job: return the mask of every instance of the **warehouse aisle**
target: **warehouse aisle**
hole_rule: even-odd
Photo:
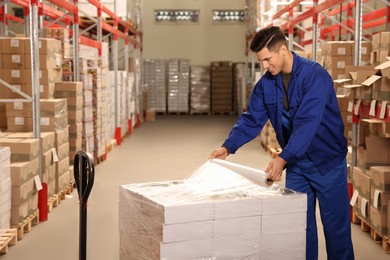
[[[115,260],[119,258],[118,216],[118,187],[122,184],[162,180],[182,179],[188,176],[199,166],[206,161],[210,152],[221,144],[237,117],[225,116],[160,116],[155,123],[145,123],[129,137],[118,147],[108,154],[108,160],[97,166],[96,171],[95,184],[92,191],[88,207],[88,259],[95,260]],[[33,259],[48,259],[65,260],[78,259],[78,203],[76,189],[67,200],[62,201],[60,206],[54,209],[49,215],[49,220],[34,227],[30,233],[26,234],[24,239],[18,242],[16,246],[11,247],[8,253],[0,258],[6,260]],[[360,226],[352,225],[356,260],[374,259],[379,260],[389,259],[389,255],[385,254],[379,245],[374,243],[367,233],[360,232]],[[229,160],[260,169],[265,169],[271,156],[264,152],[260,146],[259,141],[255,140],[243,147],[236,155],[230,156]],[[323,236],[320,236],[320,259],[325,260]]]

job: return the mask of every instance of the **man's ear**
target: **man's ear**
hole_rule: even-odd
[[[279,51],[280,51],[282,52],[280,53],[284,55],[288,53],[288,49],[286,45],[284,45],[284,44],[280,46]]]

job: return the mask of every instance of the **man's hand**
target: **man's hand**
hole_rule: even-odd
[[[276,157],[270,162],[266,170],[264,171],[267,172],[269,174],[268,179],[270,179],[274,181],[280,181],[282,176],[282,172],[284,169],[285,164],[286,166],[286,161],[280,157]]]
[[[221,147],[216,149],[210,154],[209,159],[213,159],[215,158],[224,160],[229,154],[226,148],[225,147]]]

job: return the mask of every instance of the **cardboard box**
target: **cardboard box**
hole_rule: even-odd
[[[28,38],[5,37],[2,37],[1,39],[0,37],[1,45],[1,52],[4,54],[24,54],[25,50],[25,48],[29,48],[30,47],[27,41]],[[29,46],[27,47],[24,46]]]
[[[368,41],[362,41],[361,44],[361,55],[364,56],[370,55],[372,51],[373,47],[373,43]],[[352,54],[350,54],[354,56],[355,50],[355,44],[352,44]]]
[[[346,77],[345,73],[345,69],[327,69],[328,72],[332,78],[333,79],[335,80],[340,79],[345,79]]]
[[[346,112],[348,111],[348,108],[350,100],[348,97],[342,97],[338,96],[337,99],[340,111],[342,112]],[[351,114],[351,112],[347,112],[349,113]]]
[[[40,75],[40,84],[45,84],[43,85],[50,84],[62,81],[62,73],[61,69],[43,69],[39,71]],[[31,69],[27,71],[27,76],[31,79]],[[30,79],[30,82],[26,82],[28,83],[32,83]]]
[[[357,159],[358,167],[362,169],[367,170],[372,166],[383,166],[389,164],[389,157],[390,143],[390,139],[372,136],[370,136],[365,139],[367,149],[361,146],[358,147]]]
[[[146,115],[145,121],[148,122],[155,122],[155,115],[156,115],[155,111],[148,111],[147,110]]]
[[[6,116],[9,117],[32,117],[32,103],[30,102],[7,102],[6,105]]]
[[[50,54],[40,54],[39,57],[39,68],[43,70],[44,69],[59,69],[61,68],[62,60],[62,54],[52,53]],[[31,69],[31,54],[25,54],[24,56],[25,64],[25,68],[30,69]]]
[[[32,163],[28,161],[26,162],[17,162],[13,163],[10,165],[11,175],[11,180],[12,186],[19,186],[25,183],[34,176],[33,175]]]
[[[44,152],[48,151],[52,148],[54,147],[54,132],[41,132],[41,138],[42,148],[42,152]],[[8,135],[7,134],[7,138],[26,139],[30,139],[34,137],[34,134],[31,132],[28,132],[24,133],[12,133]]]
[[[3,68],[10,69],[21,69],[25,68],[25,59],[23,54],[3,54],[2,56]]]
[[[365,221],[368,225],[370,222],[370,209],[371,211],[370,204],[370,200],[367,200],[367,199],[360,196],[358,196],[357,200],[354,206],[353,206],[355,214],[361,219]]]
[[[326,56],[324,62],[326,70],[327,69],[337,70],[338,69],[345,69],[347,65],[352,65],[353,63],[353,61],[352,56]]]
[[[48,84],[46,85],[40,85],[40,98],[43,99],[50,99],[54,98],[54,84]],[[32,85],[30,84],[22,84],[18,85],[13,85],[17,88],[23,92],[31,97],[32,95]],[[12,93],[11,95],[10,93],[10,98],[22,98],[22,96],[17,93],[10,90],[8,91]]]
[[[69,97],[82,96],[83,94],[83,86],[82,82],[57,82],[55,85],[55,94],[56,98],[65,98]]]
[[[353,42],[339,41],[329,41],[324,43],[323,49],[325,53],[325,55],[330,56],[351,56],[353,55],[352,50]]]
[[[82,139],[81,137],[79,138],[70,138],[69,141],[69,150],[75,152],[82,150]],[[70,158],[73,158],[74,156],[69,155]]]
[[[359,66],[347,65],[345,69],[346,78],[352,79],[352,84],[361,84],[368,78],[375,74],[377,71],[373,65],[367,66]]]
[[[56,163],[55,162],[56,168],[56,176],[58,177],[65,173],[65,172],[69,170],[69,157],[67,157],[65,158],[60,161]]]
[[[45,54],[45,55],[50,54],[58,54],[62,55],[61,42],[60,40],[49,38],[40,38],[38,42],[39,51],[40,55]],[[30,46],[30,41],[29,38],[26,42],[25,48],[25,52],[26,54],[30,54],[31,53]]]
[[[17,117],[7,116],[6,118],[7,126],[7,130],[13,132],[33,131],[32,130],[32,126],[28,125],[27,121],[26,123],[24,117]]]
[[[39,143],[38,139],[0,139],[0,145],[10,147],[11,151],[11,162],[17,162],[30,161],[38,157],[39,156],[38,151],[39,153]]]
[[[57,165],[53,164],[51,165],[43,171],[42,176],[42,182],[47,184],[52,183],[53,183],[53,187],[52,189],[53,193],[51,194],[54,194],[55,190],[55,186],[56,170],[56,166]]]
[[[32,196],[34,191],[36,192],[35,183],[33,178],[31,178],[24,183],[19,186],[12,186],[11,205],[14,206],[18,206],[28,201],[28,199]]]
[[[370,197],[371,193],[370,188],[370,177],[363,171],[359,168],[358,167],[354,167],[353,170],[353,189],[359,192],[359,196],[366,199],[366,200],[370,201]]]
[[[64,129],[68,127],[68,120],[67,113],[64,113],[58,116],[42,117],[41,118],[41,131],[46,132],[55,132]]]
[[[63,144],[69,141],[69,129],[67,126],[66,128],[59,130],[55,132],[55,147],[58,147]]]
[[[41,156],[42,164],[41,164],[43,171],[44,171],[52,165],[53,165],[54,161],[53,160],[53,153],[50,149],[49,151],[43,152]]]
[[[70,184],[70,172],[68,169],[67,171],[62,174],[62,175],[58,177],[58,182],[56,182],[56,192],[60,192],[66,187]],[[69,163],[68,166],[69,168]]]
[[[82,110],[75,110],[77,111],[70,110],[72,111],[68,111],[68,122],[70,125],[74,125],[82,122]]]
[[[387,214],[388,203],[390,199],[390,192],[386,192],[379,190],[375,187],[371,185],[371,206],[378,210],[379,211],[384,214]]]
[[[20,223],[28,216],[29,212],[29,206],[28,201],[27,201],[22,204],[18,206],[12,206],[11,209],[11,220],[10,218],[11,225],[17,225]]]
[[[82,138],[83,123],[79,123],[77,124],[73,124],[69,126],[69,138],[76,139]]]
[[[41,117],[46,117],[59,116],[67,112],[67,100],[65,99],[41,99],[40,103]]]
[[[387,211],[386,213],[382,213],[378,210],[371,206],[370,209],[370,222],[371,226],[375,229],[375,231],[381,235],[384,235],[388,233],[387,222]]]
[[[1,70],[0,74],[3,80],[10,84],[22,84],[31,83],[31,71],[29,74],[29,71],[25,69],[1,69]]]
[[[57,147],[57,152],[58,160],[60,160],[60,162],[63,158],[64,159],[69,156],[69,143],[68,142],[64,143]]]
[[[390,192],[390,166],[374,166],[370,168],[370,171],[371,185],[375,188],[382,191],[389,192]]]

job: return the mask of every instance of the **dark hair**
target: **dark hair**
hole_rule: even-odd
[[[262,29],[258,32],[257,32],[252,41],[250,45],[250,49],[254,52],[258,52],[264,48],[265,47],[267,47],[270,51],[274,51],[275,49],[280,47],[283,44],[287,46],[287,42],[285,36],[283,32],[279,27],[275,26],[270,26],[272,27],[267,27]]]

